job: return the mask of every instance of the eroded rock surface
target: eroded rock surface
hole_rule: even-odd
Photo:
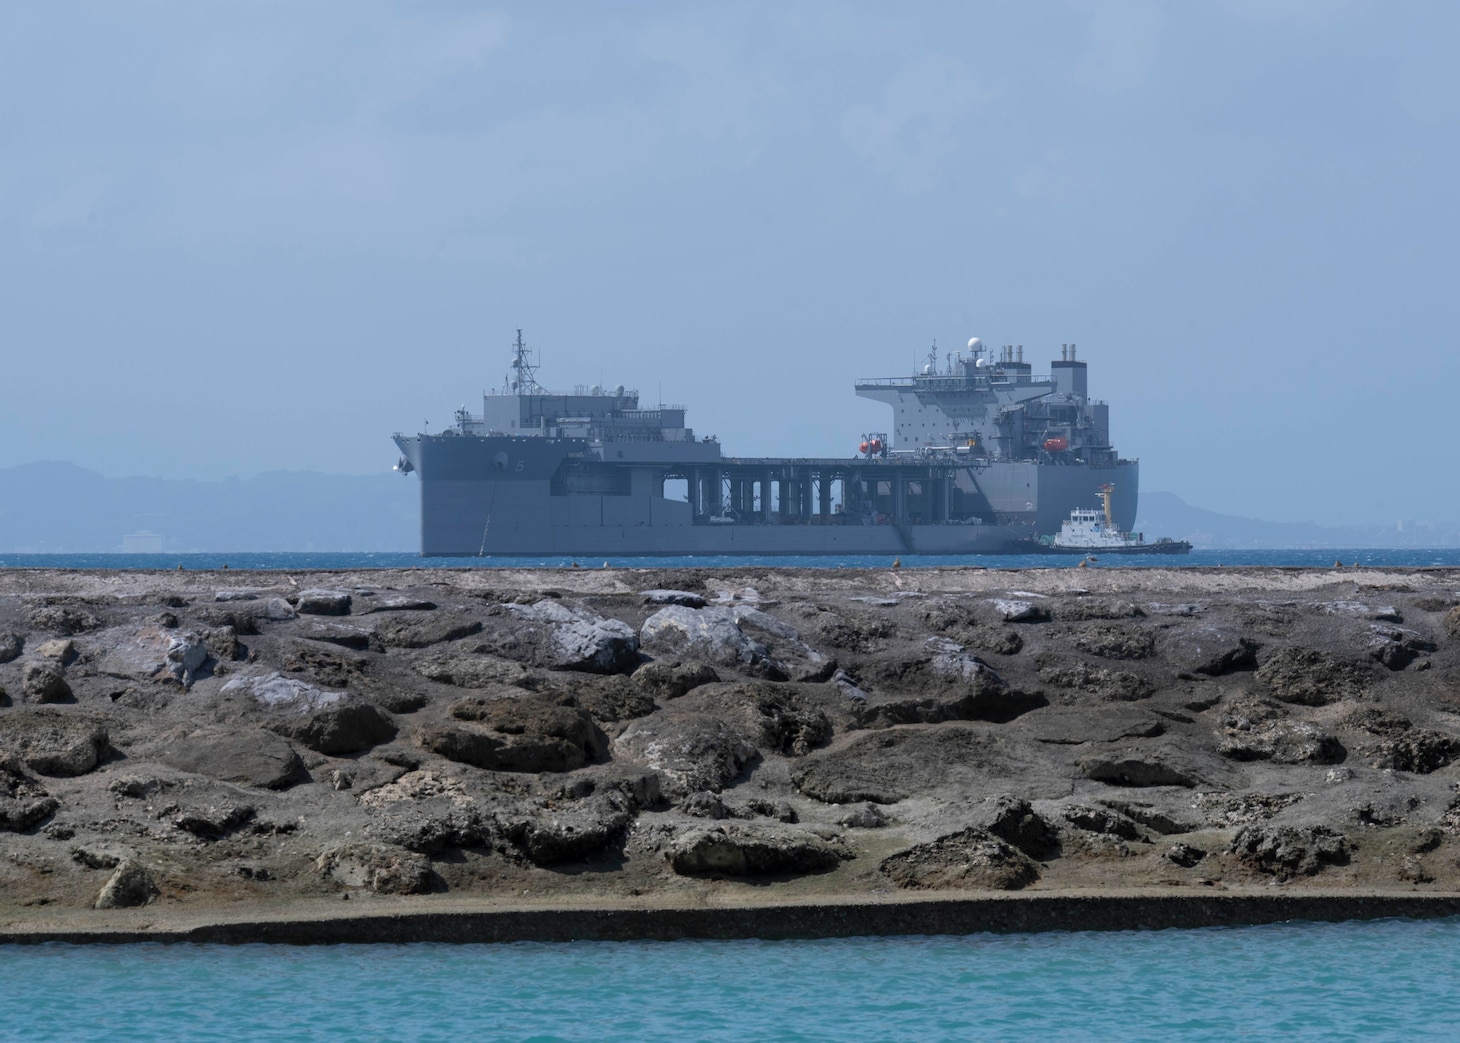
[[[356,901],[414,903],[439,890],[523,903],[777,899],[906,890],[1138,889],[1197,895],[1197,886],[1460,890],[1460,646],[1454,622],[1460,571],[1113,569],[503,569],[111,574],[0,569],[0,913],[30,923],[58,911],[85,917],[121,869],[110,905],[160,899],[183,914],[211,903]]]

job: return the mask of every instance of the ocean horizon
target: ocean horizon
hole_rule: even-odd
[[[1078,555],[904,555],[899,558],[883,555],[589,557],[557,555],[539,556],[427,557],[411,552],[231,552],[141,553],[110,552],[0,553],[0,568],[33,569],[120,570],[208,570],[226,568],[264,571],[463,568],[480,569],[570,568],[736,569],[741,568],[889,568],[896,562],[903,568],[977,568],[994,569],[1075,568],[1084,560]],[[1393,568],[1460,567],[1460,548],[1397,549],[1391,548],[1261,549],[1194,550],[1185,555],[1091,555],[1093,566],[1155,568],[1266,567],[1327,568],[1339,563],[1344,567]]]

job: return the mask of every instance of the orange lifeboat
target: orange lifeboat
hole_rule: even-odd
[[[870,449],[873,454],[879,454],[881,451],[883,446],[881,440],[873,438],[870,443]]]
[[[860,453],[865,454],[869,451],[869,443],[865,440],[860,443],[859,450]]]
[[[1044,441],[1043,447],[1046,451],[1053,452],[1062,452],[1068,450],[1069,446],[1069,440],[1063,437],[1052,437]]]

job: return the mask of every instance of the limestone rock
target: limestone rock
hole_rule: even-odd
[[[379,894],[413,895],[429,893],[436,878],[429,859],[420,854],[394,845],[374,844],[347,844],[331,848],[317,856],[315,867],[322,877],[344,887],[362,889]]]
[[[384,651],[384,646],[374,631],[363,627],[356,627],[337,624],[318,624],[299,631],[299,636],[306,639],[335,645],[358,651]]]
[[[484,629],[481,621],[450,615],[423,618],[392,619],[379,625],[376,630],[384,644],[392,648],[415,649],[456,640],[480,633]]]
[[[620,836],[633,819],[635,808],[626,793],[611,789],[590,795],[584,799],[533,810],[532,814],[507,817],[504,826],[508,837],[529,860],[542,867],[585,859],[601,851]]]
[[[1143,617],[1146,613],[1137,605],[1128,600],[1091,597],[1072,597],[1061,600],[1054,608],[1053,616],[1060,621],[1078,622],[1100,620],[1117,620]]]
[[[487,688],[499,686],[513,686],[526,688],[530,682],[530,672],[519,663],[489,655],[446,654],[422,659],[415,664],[415,669],[423,676],[438,682],[465,688]]]
[[[803,793],[828,804],[864,803],[893,804],[912,796],[942,792],[998,792],[1010,777],[1020,776],[1051,780],[1047,783],[1032,782],[1030,796],[1061,791],[1051,768],[1036,759],[1037,751],[1009,741],[993,727],[945,724],[932,727],[871,732],[843,746],[813,753],[792,768],[791,781]]]
[[[976,811],[975,825],[993,836],[1008,842],[1033,859],[1043,860],[1055,856],[1059,850],[1059,837],[1057,829],[1034,809],[1027,800],[1006,794],[986,800]]]
[[[432,611],[438,607],[436,603],[429,600],[407,596],[392,596],[379,599],[371,603],[366,612],[379,612],[412,611]]]
[[[34,652],[36,656],[51,660],[57,664],[63,666],[68,665],[78,659],[74,641],[69,638],[58,638],[46,641],[35,647]]]
[[[60,804],[37,781],[29,776],[22,764],[12,756],[0,755],[0,831],[24,832],[31,829],[51,816]]]
[[[1285,648],[1276,651],[1265,660],[1257,671],[1257,679],[1279,700],[1300,705],[1319,706],[1361,695],[1369,685],[1369,678],[1354,666],[1339,660],[1327,652],[1304,648]]]
[[[704,608],[708,601],[702,595],[687,591],[660,589],[639,592],[646,605],[678,605],[694,609]]]
[[[41,709],[8,711],[0,728],[0,750],[13,755],[38,774],[60,777],[80,776],[93,770],[109,748],[108,732],[101,722],[88,715]]]
[[[175,631],[154,625],[129,632],[110,631],[109,649],[99,664],[100,671],[109,675],[139,681],[173,681],[188,689],[198,679],[209,659],[209,650],[204,638],[194,631]]]
[[[698,791],[718,791],[734,779],[759,753],[745,733],[713,714],[686,712],[663,712],[633,721],[614,742],[615,755],[639,762],[662,774],[666,795],[679,796]]]
[[[1371,657],[1391,670],[1402,670],[1420,656],[1431,654],[1437,650],[1436,644],[1423,638],[1415,631],[1389,623],[1372,623],[1369,627],[1371,636],[1367,651]]]
[[[675,872],[682,875],[749,876],[773,874],[804,874],[828,870],[838,865],[844,855],[841,849],[811,831],[743,825],[725,825],[686,831],[674,839],[666,855]]]
[[[259,615],[264,619],[271,622],[285,622],[297,618],[298,613],[288,601],[282,598],[275,597],[268,599]]]
[[[256,818],[256,809],[251,805],[226,802],[222,804],[184,810],[174,817],[173,823],[176,828],[205,840],[218,840],[237,830]]]
[[[1039,675],[1041,680],[1055,687],[1082,690],[1109,701],[1135,701],[1149,697],[1156,687],[1146,678],[1131,671],[1089,666],[1082,662],[1060,662],[1054,661],[1041,667]]]
[[[33,629],[68,636],[101,628],[103,624],[101,619],[91,612],[73,605],[48,605],[32,611],[29,616],[29,623]]]
[[[668,700],[678,698],[703,685],[717,682],[721,679],[709,665],[700,662],[652,661],[639,667],[632,675],[633,681],[653,698]]]
[[[264,712],[263,724],[270,730],[299,742],[316,752],[332,755],[354,753],[394,738],[397,728],[379,709],[344,692],[324,690],[299,680],[272,673],[239,675],[222,686],[222,693],[246,697]]]
[[[123,860],[101,890],[95,904],[96,909],[126,908],[148,905],[159,897],[160,891],[150,872],[141,864],[131,860]]]
[[[21,687],[27,701],[40,704],[52,704],[75,701],[72,692],[59,667],[50,661],[33,660],[26,662],[22,670]]]
[[[1381,738],[1368,752],[1372,767],[1422,774],[1429,774],[1453,763],[1460,758],[1460,739],[1431,729],[1413,729],[1403,734]]]
[[[294,600],[294,607],[299,614],[334,616],[341,616],[350,614],[353,599],[349,592],[338,590],[318,588],[311,588],[299,592]]]
[[[997,615],[1005,622],[1014,623],[1035,623],[1046,622],[1051,618],[1049,610],[1030,601],[997,598],[990,601]]]
[[[1332,865],[1345,865],[1350,861],[1351,845],[1343,834],[1324,826],[1293,827],[1253,824],[1238,831],[1226,850],[1251,869],[1285,880],[1300,876],[1311,876]]]
[[[559,706],[537,697],[464,700],[452,706],[451,716],[471,725],[429,727],[419,736],[423,747],[455,761],[490,770],[517,772],[570,772],[604,757],[608,741],[584,709],[574,706]]]
[[[235,590],[222,590],[215,592],[213,601],[221,603],[258,600],[258,593],[251,591],[233,589]]]
[[[1091,807],[1083,805],[1070,805],[1063,808],[1062,817],[1066,823],[1086,832],[1143,842],[1148,839],[1137,823],[1123,813],[1107,807]]]
[[[730,723],[748,737],[760,750],[795,757],[802,756],[831,739],[832,726],[826,714],[803,692],[792,686],[762,682],[751,682],[702,688],[676,708],[703,712]]]
[[[1170,764],[1160,757],[1138,752],[1123,754],[1098,754],[1079,759],[1077,769],[1085,778],[1113,785],[1139,787],[1168,786],[1194,787],[1198,781],[1193,774]]]
[[[1460,639],[1460,606],[1456,606],[1449,609],[1443,619],[1443,625],[1448,635],[1453,639]]]
[[[0,631],[0,664],[11,662],[20,656],[24,647],[24,636],[8,631]]]
[[[1215,625],[1204,625],[1196,627],[1176,629],[1163,638],[1163,651],[1168,662],[1179,672],[1200,674],[1210,676],[1222,676],[1240,671],[1254,670],[1257,666],[1257,655],[1262,646],[1259,641]]]
[[[1018,890],[1038,880],[1040,872],[1033,860],[1006,841],[977,828],[970,828],[943,836],[930,843],[919,845],[883,860],[879,867],[881,872],[900,887],[912,889],[975,889]]]
[[[272,732],[256,728],[196,731],[176,738],[154,756],[160,762],[181,771],[205,775],[227,782],[265,789],[283,789],[305,778],[306,772],[299,754],[285,738]]]
[[[888,689],[926,693],[909,697],[890,697],[863,692],[866,701],[859,701],[852,711],[860,727],[885,727],[890,725],[965,720],[1005,723],[1048,703],[1044,695],[1012,689],[991,666],[949,641],[947,648],[939,648],[930,659],[913,659],[868,664],[863,670],[863,679],[873,693]]]
[[[1338,764],[1346,758],[1347,752],[1337,738],[1324,732],[1313,723],[1288,720],[1268,720],[1245,727],[1228,729],[1217,750],[1221,755],[1237,761],[1269,761],[1280,764]]]
[[[1175,865],[1185,868],[1192,868],[1205,859],[1207,852],[1188,844],[1178,842],[1165,852],[1164,857]]]
[[[825,679],[835,667],[834,662],[804,644],[795,629],[765,612],[747,605],[736,604],[728,606],[712,605],[700,610],[678,605],[667,606],[648,618],[639,632],[645,650],[736,668],[768,680],[785,680],[792,677]],[[774,657],[765,640],[783,645],[786,655],[780,659]],[[754,630],[761,638],[751,637],[746,630]]]
[[[869,829],[885,827],[888,819],[879,806],[868,801],[861,804],[854,806],[837,819],[837,824],[844,827]]]
[[[1150,658],[1155,652],[1155,639],[1152,633],[1131,628],[1111,625],[1097,625],[1086,627],[1075,634],[1073,644],[1082,651],[1107,659],[1130,660]]]

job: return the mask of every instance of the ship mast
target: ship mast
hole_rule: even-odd
[[[510,391],[520,395],[547,394],[546,390],[539,385],[535,377],[537,366],[532,363],[522,336],[522,331],[519,327],[513,347],[513,356],[511,366],[516,378],[510,381]]]

